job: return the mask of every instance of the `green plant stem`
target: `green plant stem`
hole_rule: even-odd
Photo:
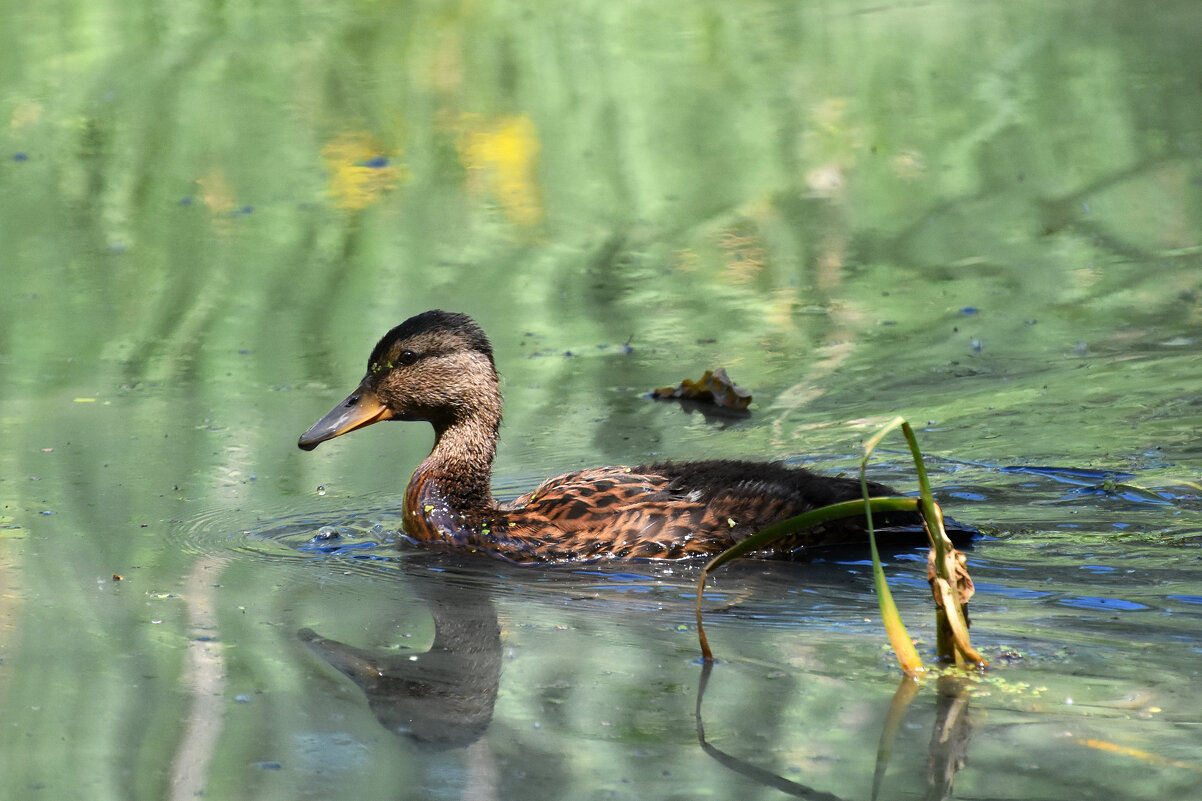
[[[698,582],[696,594],[696,615],[699,640],[704,662],[713,662],[713,657],[703,628],[701,605],[706,581],[711,571],[735,558],[765,547],[783,536],[836,519],[846,518],[863,513],[867,509],[867,514],[898,511],[919,511],[918,499],[902,497],[872,497],[866,502],[862,500],[847,501],[817,509],[774,524],[756,533],[710,560],[702,570]]]

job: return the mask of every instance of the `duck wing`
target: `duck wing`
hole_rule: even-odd
[[[633,558],[672,559],[715,552],[712,545],[705,547],[699,540],[699,532],[706,514],[706,504],[698,494],[672,484],[668,476],[623,466],[613,466],[577,471],[550,479],[534,491],[505,505],[511,527],[510,534],[535,538],[539,541],[539,558],[549,561],[587,560],[598,558]]]

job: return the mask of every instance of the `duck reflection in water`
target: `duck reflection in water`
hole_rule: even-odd
[[[432,748],[465,748],[482,736],[490,724],[497,695],[501,666],[501,641],[497,612],[487,592],[446,572],[438,572],[416,582],[419,594],[434,619],[435,635],[430,649],[422,654],[377,651],[359,648],[326,638],[305,627],[297,635],[313,651],[359,686],[365,693],[372,712],[386,729]]]
[[[499,620],[486,583],[492,578],[473,574],[456,563],[454,554],[425,554],[407,559],[407,579],[433,618],[436,634],[429,650],[421,654],[360,648],[322,637],[306,627],[297,636],[315,653],[362,688],[373,713],[384,728],[432,750],[478,747],[492,720],[501,674],[502,653]],[[926,798],[936,801],[951,797],[955,774],[963,767],[974,724],[968,705],[968,683],[960,677],[944,676],[938,682],[936,719],[928,752]],[[819,801],[842,801],[838,797],[761,767],[757,760],[746,760],[708,742],[702,716],[702,702],[714,665],[702,665],[695,705],[696,737],[702,751],[725,768],[784,794]],[[894,740],[902,715],[919,688],[908,678],[902,680],[888,717],[897,723],[886,723],[882,743]],[[891,747],[879,748],[874,786],[881,789]],[[718,726],[729,726],[729,719],[718,718]]]

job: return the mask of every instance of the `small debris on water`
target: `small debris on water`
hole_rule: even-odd
[[[684,379],[677,387],[663,387],[652,391],[651,398],[658,399],[691,400],[733,409],[746,410],[753,398],[751,394],[738,386],[728,377],[724,368],[713,370],[707,370],[699,380]]]

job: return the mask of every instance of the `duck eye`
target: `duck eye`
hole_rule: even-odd
[[[418,355],[413,351],[406,349],[399,354],[397,358],[397,363],[401,365],[412,365],[417,361]]]

